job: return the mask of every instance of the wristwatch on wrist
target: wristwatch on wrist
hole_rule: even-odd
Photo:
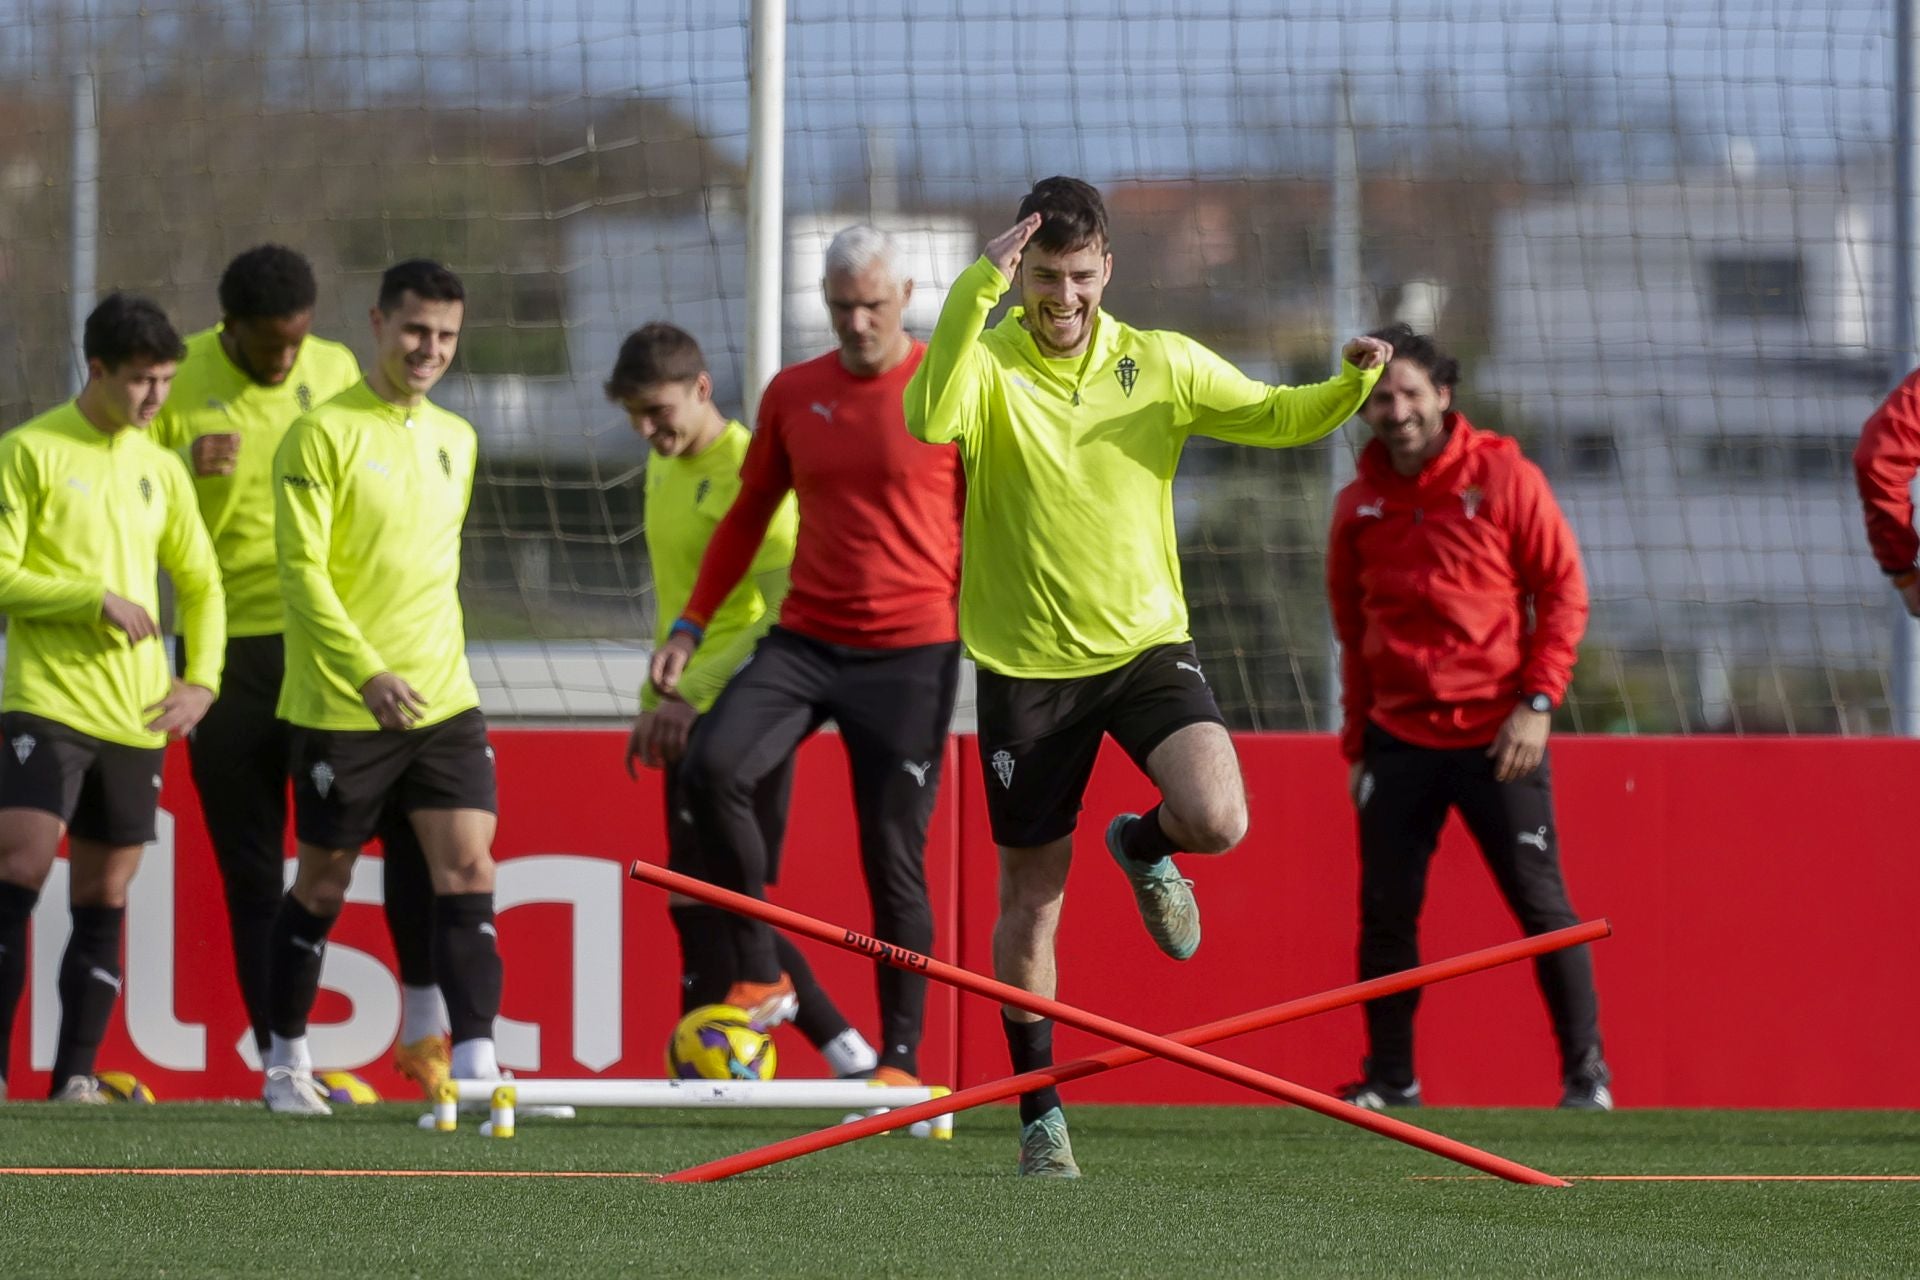
[[[1538,713],[1550,713],[1554,707],[1550,695],[1543,693],[1522,694],[1522,701],[1531,710]]]

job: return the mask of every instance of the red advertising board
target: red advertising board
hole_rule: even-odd
[[[1567,877],[1579,913],[1612,918],[1617,935],[1595,948],[1603,1027],[1623,1106],[1920,1106],[1911,988],[1920,967],[1920,866],[1897,798],[1920,761],[1920,744],[1885,740],[1592,738],[1557,742],[1554,763]],[[624,877],[631,858],[663,859],[658,780],[625,778],[620,732],[496,729],[501,791],[499,926],[507,980],[499,1042],[502,1061],[523,1076],[656,1076],[677,1005],[677,953],[662,894]],[[1206,941],[1193,961],[1168,961],[1147,940],[1099,836],[1111,812],[1150,805],[1152,789],[1117,750],[1104,754],[1088,797],[1061,933],[1061,999],[1160,1032],[1351,981],[1358,877],[1344,769],[1327,737],[1247,734],[1238,739],[1253,805],[1250,836],[1230,855],[1183,859],[1201,900]],[[135,1071],[164,1098],[250,1096],[258,1087],[233,978],[221,893],[181,752],[168,759],[161,838],[145,860],[130,903],[126,986],[100,1064]],[[1431,1101],[1450,1104],[1546,1104],[1556,1095],[1556,1061],[1532,975],[1523,965],[1433,988],[1421,1006],[1418,1064]],[[384,1093],[405,1092],[385,1064],[398,1019],[398,989],[380,915],[377,848],[362,860],[351,901],[332,939],[312,1039],[322,1064],[359,1070]],[[927,855],[940,957],[988,972],[997,862],[985,822],[982,772],[971,738],[954,739]],[[830,734],[803,748],[778,902],[864,931],[870,925],[843,754]],[[1516,932],[1473,848],[1454,822],[1435,857],[1422,949],[1433,958],[1507,940]],[[1329,1088],[1354,1075],[1363,1049],[1358,1011],[1344,1011],[1220,1045],[1221,1051],[1311,1086]],[[42,1093],[57,1019],[54,976],[65,931],[63,869],[36,919],[32,972],[11,1051],[13,1097]],[[935,987],[922,1063],[926,1078],[967,1085],[1007,1072],[996,1006]],[[1237,1088],[1168,1065],[1144,1064],[1075,1086],[1070,1096],[1092,1101],[1253,1102]],[[803,942],[834,998],[871,1037],[876,1025],[872,961]],[[782,1075],[822,1074],[822,1066],[795,1031],[781,1031]],[[1056,1051],[1071,1056],[1097,1042],[1062,1028]]]

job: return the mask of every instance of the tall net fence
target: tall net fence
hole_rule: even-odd
[[[1073,172],[1103,186],[1117,237],[1108,309],[1135,324],[1188,331],[1260,377],[1317,381],[1334,350],[1335,152],[1347,136],[1357,158],[1362,324],[1402,319],[1435,332],[1464,358],[1461,407],[1476,423],[1517,436],[1549,473],[1583,543],[1595,612],[1565,719],[1579,730],[1869,732],[1887,727],[1888,592],[1866,553],[1847,463],[1855,436],[1890,381],[1891,0],[1683,5],[1676,0],[1022,0],[792,0],[788,27],[785,355],[807,357],[830,344],[817,290],[822,245],[840,225],[870,218],[900,232],[919,286],[910,322],[925,333],[946,287],[1038,176]],[[213,323],[218,272],[235,252],[269,239],[306,252],[323,281],[316,331],[368,351],[366,311],[380,269],[405,255],[442,257],[465,276],[471,298],[458,368],[435,398],[475,421],[484,446],[465,559],[469,626],[501,711],[582,718],[624,710],[653,619],[640,493],[646,453],[598,389],[622,333],[655,317],[686,326],[706,345],[724,406],[742,399],[749,62],[747,4],[646,0],[27,0],[0,7],[0,425],[11,425],[68,395],[75,197],[98,196],[98,284],[151,292],[189,329]],[[1175,495],[1195,635],[1228,717],[1240,728],[1327,728],[1330,646],[1321,578],[1332,482],[1365,438],[1358,424],[1325,445],[1282,453],[1194,444]],[[98,184],[73,181],[83,100],[98,110]]]

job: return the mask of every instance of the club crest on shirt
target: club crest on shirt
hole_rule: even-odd
[[[1005,789],[1010,789],[1015,767],[1015,762],[1009,752],[1002,750],[997,750],[990,759],[991,766]]]
[[[336,773],[329,764],[323,761],[313,765],[310,775],[317,794],[323,799],[328,798]]]
[[[11,739],[10,745],[19,763],[24,764],[31,755],[37,744],[37,740],[32,734],[22,734]]]
[[[710,478],[702,478],[696,488],[694,500],[695,507],[701,505],[710,492],[712,482]]]
[[[451,459],[447,450],[443,447],[438,450],[437,456],[444,476],[451,479]]]
[[[1118,362],[1115,370],[1116,376],[1126,396],[1130,398],[1138,376],[1138,363],[1130,356],[1123,356]]]
[[[1461,500],[1465,517],[1470,520],[1475,519],[1483,500],[1483,491],[1477,486],[1469,486],[1460,491],[1459,496]]]
[[[153,494],[153,486],[149,476],[142,475],[138,482],[139,491],[146,505],[151,505]]]
[[[303,413],[310,411],[312,407],[312,394],[310,388],[307,384],[302,383],[295,388],[295,397],[299,407]]]

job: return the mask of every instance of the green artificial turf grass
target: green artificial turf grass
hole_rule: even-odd
[[[1578,1183],[1570,1191],[1515,1187],[1293,1108],[1070,1108],[1081,1182],[1035,1184],[1013,1176],[1015,1116],[1004,1107],[962,1114],[951,1144],[894,1136],[857,1143],[712,1186],[671,1186],[636,1180],[425,1178],[0,1176],[0,1273],[39,1276],[333,1276],[820,1275],[1412,1275],[1887,1274],[1920,1272],[1920,1183]],[[821,1113],[588,1111],[572,1122],[524,1120],[512,1141],[481,1139],[472,1120],[453,1136],[416,1130],[421,1104],[347,1109],[330,1121],[272,1117],[256,1106],[63,1107],[17,1104],[0,1107],[0,1166],[666,1171],[777,1139],[835,1118]],[[1920,1174],[1920,1115],[1903,1112],[1623,1112],[1610,1115],[1429,1109],[1400,1116],[1554,1174]]]

